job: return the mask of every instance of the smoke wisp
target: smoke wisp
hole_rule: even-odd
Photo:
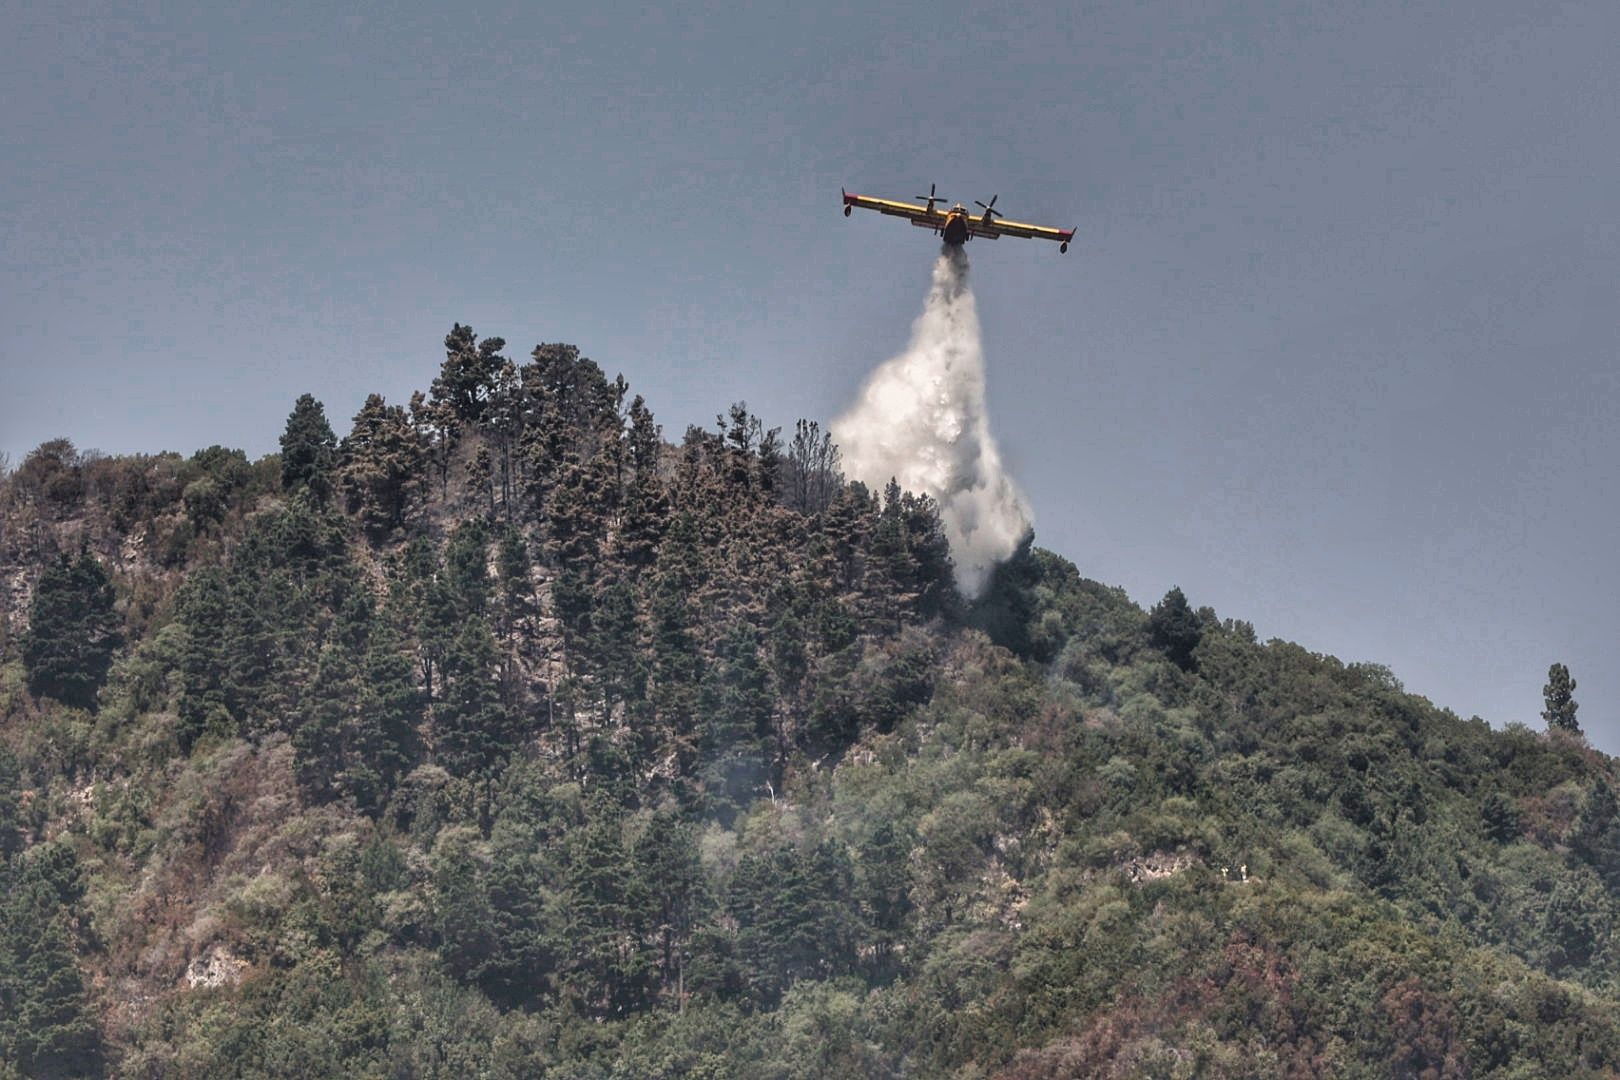
[[[996,564],[1012,555],[1033,524],[1027,500],[1004,469],[988,424],[982,342],[974,297],[968,283],[966,254],[960,247],[945,247],[934,266],[930,289],[905,351],[882,364],[869,376],[856,403],[830,427],[841,452],[846,474],[878,490],[892,478],[904,489],[937,499],[954,562],[958,589],[971,600],[980,595]]]

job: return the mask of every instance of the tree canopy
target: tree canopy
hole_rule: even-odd
[[[93,709],[121,640],[121,626],[115,610],[115,594],[105,567],[82,547],[76,559],[63,554],[45,569],[36,585],[29,615],[29,628],[22,651],[31,691],[82,708]]]
[[[541,343],[524,355],[456,323],[431,386],[397,406],[368,395],[340,444],[312,395],[296,403],[278,454],[254,462],[234,450],[108,458],[48,443],[0,482],[0,576],[18,602],[0,617],[0,1076],[967,1076],[995,1080],[1081,1076],[1602,1076],[1620,1071],[1620,769],[1580,739],[1570,672],[1549,670],[1544,730],[1464,719],[1406,690],[1387,667],[1322,656],[1191,604],[1178,586],[1147,610],[1030,539],[971,604],[957,592],[936,503],[893,482],[876,491],[841,477],[837,448],[814,420],[779,431],[738,401],[668,443],[648,403],[570,344]]]

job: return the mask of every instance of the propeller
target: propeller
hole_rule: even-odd
[[[975,200],[976,205],[980,206],[984,212],[983,216],[987,221],[996,216],[1004,216],[1001,212],[994,209],[997,200],[999,195],[993,195],[988,205],[981,201]]]
[[[947,198],[936,194],[936,185],[931,183],[930,188],[930,192],[927,196],[919,195],[913,198],[931,203],[944,200]]]

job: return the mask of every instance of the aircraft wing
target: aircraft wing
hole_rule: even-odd
[[[1044,239],[1066,244],[1072,240],[1075,229],[1064,230],[1016,222],[997,217],[987,221],[981,216],[969,218],[969,230],[974,237],[993,238],[1004,236]]]
[[[853,194],[845,192],[842,197],[846,207],[858,207],[877,211],[886,215],[904,217],[916,224],[934,226],[943,223],[946,215],[943,210],[936,209],[930,214],[925,207],[908,203]]]

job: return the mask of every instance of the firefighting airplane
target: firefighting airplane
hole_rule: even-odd
[[[927,205],[920,207],[905,203],[842,192],[845,217],[856,207],[874,210],[886,215],[906,217],[913,225],[930,229],[942,237],[946,245],[959,246],[973,238],[996,239],[1004,235],[1052,240],[1059,243],[1059,253],[1066,253],[1075,230],[1063,230],[1009,221],[994,207],[998,196],[993,196],[989,203],[974,201],[983,211],[975,217],[959,202],[947,210],[936,209],[935,204],[944,200],[931,184],[929,195],[914,197]]]

